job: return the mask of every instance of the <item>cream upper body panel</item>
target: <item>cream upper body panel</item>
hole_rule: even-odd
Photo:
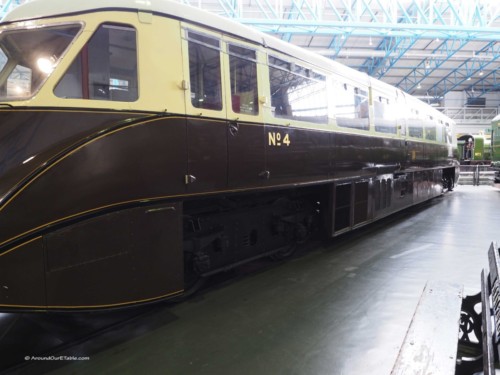
[[[86,14],[82,14],[17,22],[4,26],[4,30],[44,27],[52,25],[81,25],[82,30],[59,60],[56,67],[43,83],[41,89],[25,100],[17,100],[10,103],[16,106],[29,106],[33,107],[50,105],[52,107],[81,107],[123,110],[135,110],[159,112],[185,113],[184,98],[184,92],[182,88],[182,61],[181,52],[180,21],[164,17],[148,17],[146,23],[142,14],[135,12],[104,11]],[[98,100],[64,97],[55,93],[57,86],[99,27],[105,24],[123,26],[135,30],[136,44],[138,49],[136,57],[137,81],[138,96],[136,100],[125,101],[115,100]]]
[[[16,8],[4,18],[0,26],[0,32],[21,28],[29,29],[54,24],[81,24],[82,30],[60,58],[58,67],[46,78],[41,89],[25,100],[16,100],[13,104],[17,106],[87,108],[163,112],[220,118],[232,121],[245,121],[359,134],[368,136],[401,137],[407,133],[400,114],[390,131],[378,132],[374,119],[374,95],[382,96],[394,105],[406,102],[406,106],[421,108],[420,112],[433,112],[433,118],[442,116],[429,106],[391,86],[371,78],[363,73],[225,18],[188,6],[166,0],[91,0],[84,2],[73,2],[65,0],[32,0]],[[67,72],[71,70],[82,51],[103,24],[123,26],[136,31],[137,59],[137,98],[129,101],[84,99],[58,95],[57,88]],[[193,103],[193,97],[186,30],[197,30],[220,38],[220,65],[222,70],[221,85],[223,107],[218,110],[206,109],[200,110]],[[296,80],[322,90],[324,102],[321,109],[325,120],[317,121],[297,121],[295,116],[279,117],[272,102],[273,90],[270,76],[273,72],[273,57],[290,64],[289,75],[297,66],[305,69],[313,78],[321,77],[315,86],[313,80],[295,75]],[[254,114],[237,113],[231,103],[233,96],[230,91],[232,79],[229,67],[231,58],[228,49],[230,44],[240,45],[256,51],[258,97],[258,111]],[[356,111],[356,117],[364,117],[360,120],[346,117],[342,120],[342,109],[347,106]],[[364,105],[366,110],[354,109],[360,104]],[[294,110],[303,111],[299,106]],[[389,129],[385,123],[383,129]],[[404,131],[395,131],[395,127]]]
[[[355,80],[362,81],[367,80],[367,75],[324,57],[311,52],[226,18],[189,6],[166,0],[93,0],[82,2],[76,2],[64,0],[32,0],[16,8],[3,19],[1,23],[10,23],[65,15],[97,12],[109,10],[114,12],[119,11],[143,12],[166,16],[218,31],[224,34],[229,34],[256,43],[320,67],[337,72],[341,75],[350,77]]]

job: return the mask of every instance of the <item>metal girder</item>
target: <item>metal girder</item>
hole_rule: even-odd
[[[355,36],[385,37],[385,36],[451,39],[488,40],[500,36],[498,28],[490,26],[500,17],[500,5],[496,5],[493,1],[486,2],[482,0],[409,0],[405,1],[387,0],[311,0],[252,0],[251,6],[245,5],[243,0],[217,0],[217,2],[200,0],[181,0],[182,2],[214,11],[213,7],[219,6],[218,13],[267,32],[284,35],[289,40],[293,34],[305,35],[340,35],[346,32]]]
[[[478,77],[473,75],[498,59],[494,53],[486,60],[475,61],[459,53],[468,43],[476,41],[489,43],[490,47],[500,40],[500,2],[493,0],[253,0],[249,3],[245,0],[180,0],[188,3],[213,9],[218,2],[222,14],[239,22],[278,36],[287,41],[292,41],[293,36],[330,36],[330,42],[322,53],[332,58],[356,56],[365,59],[362,65],[352,66],[377,78],[390,77],[393,83],[396,70],[405,69],[405,75],[396,85],[410,93],[421,87],[422,82],[431,75],[442,77],[444,72],[448,71],[438,84],[434,84],[427,92],[432,92],[437,97],[459,86],[463,88],[468,79],[474,76],[474,82]],[[349,37],[363,37],[377,39],[377,47],[370,47],[375,53],[362,55],[368,48],[352,48]],[[496,72],[481,77],[486,90],[498,90]],[[429,50],[426,46],[427,57],[423,53],[411,54],[418,40],[427,39],[431,46],[438,46]],[[421,63],[416,67],[402,66],[402,59],[413,58],[422,58]],[[450,60],[459,61],[460,66],[450,72]],[[475,86],[475,92],[479,92],[480,88]],[[302,39],[303,46],[309,44]]]
[[[494,70],[479,81],[473,86],[469,86],[466,90],[469,96],[474,97],[479,97],[493,91],[500,91],[500,77],[496,70]]]
[[[389,37],[391,38],[384,38],[382,42],[377,46],[376,50],[385,52],[384,57],[374,57],[368,58],[359,70],[363,71],[372,76],[379,78],[383,77],[411,48],[419,39],[415,37],[409,38]]]
[[[479,28],[471,26],[465,26],[461,27],[457,26],[399,24],[391,24],[369,23],[361,22],[355,23],[324,21],[297,20],[253,19],[238,18],[236,21],[249,25],[268,33],[282,34],[286,33],[304,35],[341,35],[347,32],[353,36],[378,37],[385,37],[389,36],[404,37],[410,38],[414,37],[434,39],[478,40],[479,41],[484,40],[488,41],[500,37],[500,29],[491,27]]]
[[[263,18],[289,20],[287,19],[319,20],[327,20],[333,22],[342,22],[355,23],[360,22],[390,24],[425,25],[434,25],[466,27],[470,26],[488,27],[499,15],[498,5],[493,1],[469,0],[408,0],[404,1],[392,0],[332,0],[321,1],[317,0],[252,0],[252,5],[264,11]],[[227,16],[240,14],[245,19],[254,18],[247,16],[249,6],[244,4],[242,0],[218,0],[221,8]],[[204,6],[204,0],[183,1],[196,6]],[[288,13],[300,13],[301,17],[289,17]],[[212,2],[205,1],[207,4]]]
[[[445,57],[429,58],[421,61],[412,71],[409,75],[399,82],[398,82],[396,86],[401,88],[407,92],[410,93],[428,76],[447,61],[470,41],[466,40],[446,40],[437,48],[433,50],[432,54],[439,56],[443,56]]]
[[[17,6],[21,4],[23,2],[20,0],[8,0],[1,3],[4,3],[0,5],[0,19],[4,19],[3,18],[6,14]]]
[[[459,66],[433,85],[428,91],[433,96],[437,97],[453,89],[462,84],[474,76],[476,79],[474,86],[470,85],[467,90],[471,91],[473,87],[478,94],[473,96],[479,96],[493,90],[498,89],[498,83],[496,70],[499,64],[500,54],[500,45],[496,42],[491,42],[475,54],[475,56],[459,65]],[[489,73],[484,74],[485,68],[493,66],[495,68]],[[481,79],[477,80],[478,75]],[[485,87],[489,87],[487,90]]]

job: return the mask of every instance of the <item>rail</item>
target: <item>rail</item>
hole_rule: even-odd
[[[489,165],[481,165],[478,164],[474,165],[460,165],[460,173],[458,183],[461,185],[472,185],[476,186],[481,185],[494,185],[495,175],[496,177],[496,171]]]
[[[451,118],[456,121],[491,121],[498,115],[499,111],[497,107],[439,107],[435,108],[443,112],[447,116]]]

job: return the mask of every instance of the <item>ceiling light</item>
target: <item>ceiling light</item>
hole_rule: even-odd
[[[40,71],[46,74],[48,74],[52,72],[54,68],[55,60],[53,57],[41,57],[37,59],[37,65]]]

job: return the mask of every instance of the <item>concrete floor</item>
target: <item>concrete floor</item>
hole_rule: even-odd
[[[285,263],[265,267],[233,280],[215,285],[183,303],[156,305],[140,317],[54,355],[90,356],[86,361],[40,361],[22,369],[19,373],[83,374],[146,374],[189,375],[216,374],[245,375],[268,374],[272,375],[373,374],[389,375],[397,356],[421,293],[428,279],[464,284],[466,294],[474,294],[479,291],[480,270],[487,265],[487,251],[491,242],[500,240],[497,226],[500,221],[500,192],[490,187],[458,186],[454,192],[355,232],[316,246]]]

